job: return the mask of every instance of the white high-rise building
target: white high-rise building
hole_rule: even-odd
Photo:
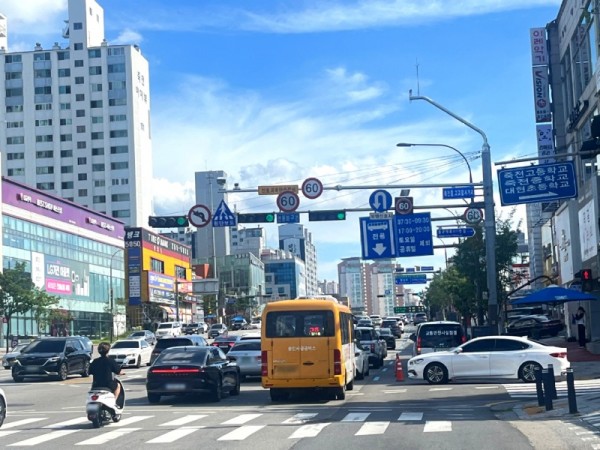
[[[62,32],[62,38],[48,48],[39,43],[31,43],[32,51],[10,52],[8,34],[10,18],[0,14],[0,147],[2,157],[2,175],[115,217],[131,226],[147,226],[148,216],[152,214],[152,149],[151,144],[149,68],[137,45],[109,45],[104,36],[104,9],[94,0],[68,0],[68,19]]]
[[[301,224],[296,224],[292,223],[278,226],[279,240],[279,249],[290,252],[305,262],[306,288],[306,295],[310,296],[319,294],[319,281],[317,278],[317,255],[315,246],[312,240],[312,234]]]

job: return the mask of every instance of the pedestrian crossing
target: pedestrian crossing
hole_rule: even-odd
[[[507,391],[511,398],[537,398],[536,383],[514,383],[512,384],[503,384],[504,389]],[[575,380],[575,389],[577,396],[581,395],[600,394],[600,380]],[[566,381],[560,381],[555,384],[558,397],[567,397],[567,386]]]
[[[129,435],[138,444],[142,435],[144,444],[173,444],[196,433],[205,442],[212,439],[219,442],[236,441],[244,441],[252,438],[261,441],[261,433],[279,433],[283,439],[294,440],[315,438],[325,432],[336,434],[343,432],[344,435],[367,436],[383,435],[397,427],[412,425],[412,432],[435,433],[452,432],[452,421],[440,420],[439,413],[375,411],[374,412],[356,411],[343,413],[337,420],[328,413],[322,412],[293,412],[287,417],[270,413],[233,413],[233,417],[224,418],[222,413],[171,415],[168,420],[158,423],[164,416],[141,414],[124,415],[119,423],[111,423],[100,429],[94,429],[85,416],[80,416],[54,422],[55,418],[41,416],[24,418],[8,417],[0,432],[0,442],[7,447],[34,447],[44,445],[56,445],[67,445],[88,446],[109,445],[117,441],[122,445]],[[209,431],[213,433],[208,438],[204,433]]]

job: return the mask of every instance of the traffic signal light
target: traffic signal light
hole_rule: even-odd
[[[188,227],[189,223],[187,215],[180,215],[178,216],[150,216],[148,221],[148,225],[153,228],[173,228]]]
[[[582,292],[590,292],[594,290],[594,282],[591,269],[582,269],[581,272],[581,284],[582,282],[581,288]]]
[[[319,211],[309,211],[309,221],[329,221],[346,220],[346,214],[345,210],[323,210]]]
[[[275,213],[254,213],[242,214],[238,213],[237,215],[238,223],[275,223]]]

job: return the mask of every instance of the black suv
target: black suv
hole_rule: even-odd
[[[66,380],[69,375],[78,374],[84,377],[88,377],[91,358],[89,351],[84,345],[81,339],[77,337],[48,337],[36,340],[23,350],[17,358],[12,368],[12,377],[15,382],[21,382],[26,377],[35,377],[54,376],[61,380]]]

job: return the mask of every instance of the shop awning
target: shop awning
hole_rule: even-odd
[[[173,308],[171,306],[165,305],[157,305],[166,312],[168,316],[172,316],[173,317],[175,316],[175,312]]]

